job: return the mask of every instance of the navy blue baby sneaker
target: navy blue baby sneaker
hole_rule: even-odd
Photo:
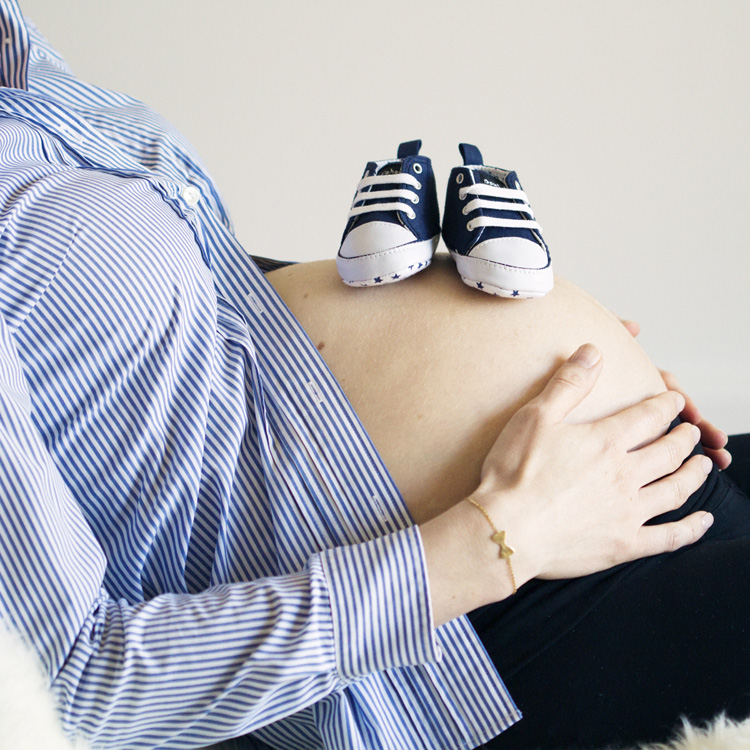
[[[543,296],[553,288],[553,274],[549,252],[526,196],[515,172],[483,165],[481,152],[471,144],[459,144],[464,165],[452,169],[447,190],[442,232],[444,241],[464,282],[487,293],[504,297],[530,298]]]
[[[390,283],[406,278],[429,266],[440,237],[439,212],[435,179],[430,159],[419,155],[421,140],[400,143],[396,159],[369,162],[359,183],[348,215],[348,219],[337,256],[337,269],[347,285],[364,287]]]

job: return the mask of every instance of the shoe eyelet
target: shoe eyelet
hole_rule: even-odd
[[[471,221],[467,222],[466,227],[467,231],[471,232],[474,228],[473,223],[474,222]]]
[[[413,171],[418,174],[422,173],[422,167],[419,163],[415,163],[414,165],[413,163]]]
[[[462,214],[464,215],[468,215],[467,207],[464,207],[462,210]]]
[[[456,177],[456,183],[458,184],[462,184],[464,179],[464,177],[463,173],[459,173]]]
[[[463,201],[466,199],[467,195],[467,194],[464,189],[460,189],[458,194],[459,196],[459,200]]]
[[[420,201],[420,200],[419,196],[415,196],[411,199],[414,204],[418,204]]]
[[[417,182],[416,189],[419,190],[423,189],[422,188],[422,183],[418,181]]]

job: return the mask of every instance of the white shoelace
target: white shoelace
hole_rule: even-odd
[[[477,228],[487,226],[513,228],[534,229],[541,232],[541,227],[534,219],[534,214],[529,204],[525,193],[521,189],[503,188],[480,183],[458,189],[460,200],[465,200],[467,196],[478,196],[467,203],[462,212],[465,216],[478,209],[489,209],[495,211],[507,211],[520,212],[528,215],[530,219],[510,219],[491,216],[478,216],[468,221],[466,227],[469,232]],[[483,200],[483,198],[492,198],[501,200]]]
[[[416,213],[410,205],[404,201],[414,204],[419,203],[419,196],[413,190],[397,187],[393,189],[375,190],[364,191],[371,186],[406,185],[416,189],[421,189],[421,183],[412,175],[404,173],[399,174],[377,175],[364,178],[357,184],[357,191],[347,218],[370,212],[383,211],[398,211],[405,212],[412,220],[416,217]],[[378,202],[357,206],[357,203],[375,199],[399,199],[388,203]]]

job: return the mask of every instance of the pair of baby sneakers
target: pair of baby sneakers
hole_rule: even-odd
[[[446,197],[442,235],[462,279],[467,285],[497,296],[524,298],[542,297],[553,288],[553,276],[549,251],[515,172],[484,165],[480,151],[471,144],[459,144],[464,164],[451,170]],[[422,141],[416,140],[400,144],[396,159],[369,162],[357,187],[337,257],[337,268],[344,282],[355,287],[375,286],[402,280],[428,267],[438,244],[441,232],[435,179],[430,159],[419,155]]]

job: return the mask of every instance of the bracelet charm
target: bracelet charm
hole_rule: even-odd
[[[496,530],[491,537],[492,541],[499,545],[500,549],[499,556],[503,559],[508,559],[515,553],[515,549],[506,544],[505,540],[506,532],[502,531],[498,532]]]
[[[507,560],[513,588],[513,594],[517,593],[517,586],[512,563],[510,558],[516,550],[505,542],[507,532],[498,530],[485,508],[472,498],[468,496],[467,500],[479,510],[485,517],[493,531],[490,540],[499,546],[499,558]]]

